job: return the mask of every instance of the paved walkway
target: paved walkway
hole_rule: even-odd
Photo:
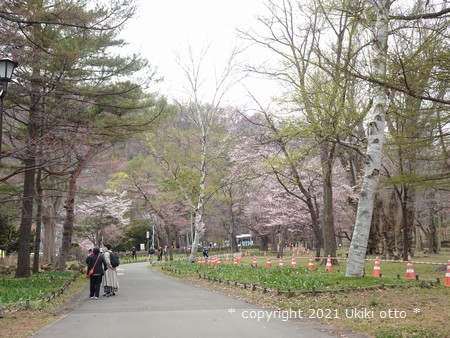
[[[258,308],[229,296],[189,285],[167,277],[148,268],[148,263],[134,263],[119,266],[120,289],[117,295],[109,298],[103,297],[98,300],[88,299],[88,291],[80,298],[78,306],[71,312],[33,336],[43,338],[63,337],[67,338],[92,337],[100,338],[104,337],[113,338],[119,337],[172,338],[179,337],[185,338],[212,337],[216,338],[229,337],[249,338],[300,337],[316,338],[335,337],[363,337],[362,335],[345,333],[309,320],[287,319],[288,312],[278,313]],[[290,313],[292,319],[297,313]]]

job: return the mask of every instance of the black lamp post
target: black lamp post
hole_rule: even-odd
[[[18,63],[8,58],[2,58],[0,61],[0,156],[1,154],[2,141],[2,137],[3,105],[3,101],[7,91],[7,87],[9,82],[11,81],[14,70],[18,65]],[[1,160],[1,155],[0,158]]]

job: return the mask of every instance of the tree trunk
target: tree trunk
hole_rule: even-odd
[[[234,216],[232,216],[232,220],[230,224],[230,233],[229,237],[231,252],[233,253],[238,252],[237,240],[236,239],[236,231],[234,221]]]
[[[323,191],[323,228],[322,226],[324,252],[325,256],[336,257],[336,240],[334,230],[333,198],[332,177],[332,171],[334,155],[334,145],[329,145],[329,143],[324,141],[321,147],[321,156],[323,179],[322,187]],[[333,258],[333,264],[338,264],[337,260]]]
[[[33,155],[33,147],[29,145],[29,157],[24,161],[25,163],[24,186],[22,202],[22,213],[20,227],[19,245],[17,267],[15,277],[30,277],[30,252],[31,232],[33,209],[33,202],[35,191],[34,192],[35,178],[35,159]]]
[[[19,246],[17,266],[15,277],[26,277],[30,276],[30,254],[31,232],[33,212],[33,207],[35,195],[35,180],[36,154],[37,152],[36,143],[39,121],[40,84],[32,79],[31,84],[30,102],[28,128],[27,153],[24,162],[25,166],[24,181],[24,186],[22,202],[22,210],[20,227]],[[34,80],[39,78],[39,69],[33,68],[32,72]]]
[[[362,277],[364,274],[365,260],[373,209],[374,195],[377,188],[381,169],[381,158],[384,139],[386,100],[385,88],[374,83],[373,88],[374,102],[369,117],[367,150],[366,154],[364,175],[362,187],[360,194],[357,213],[354,230],[350,247],[347,267],[346,276],[353,277]],[[374,47],[374,51],[375,57],[373,61],[373,67],[376,79],[384,79],[386,75],[387,49],[389,14],[390,0],[373,1],[377,9],[377,17]]]
[[[197,205],[195,209],[194,226],[195,231],[194,236],[193,243],[191,249],[190,258],[189,258],[191,262],[196,262],[196,255],[198,247],[199,239],[204,234],[203,211],[205,194],[206,180],[207,174],[206,170],[207,152],[207,132],[205,128],[206,126],[201,122],[200,123],[201,131],[202,133],[200,158],[201,158],[199,170],[200,176],[199,184],[198,188],[199,190],[198,194]],[[203,121],[201,115],[199,111],[197,111],[198,115],[198,121],[202,121]]]
[[[278,252],[278,244],[277,237],[275,231],[271,231],[270,236],[270,251],[274,252]]]
[[[402,193],[400,194],[401,202],[401,224],[402,238],[401,238],[403,246],[402,251],[402,257],[404,261],[408,261],[409,257],[413,255],[412,248],[412,240],[415,209],[414,202],[415,204],[415,191],[414,187],[409,187],[403,184],[402,189]]]
[[[263,235],[261,236],[260,237],[260,251],[267,251],[269,248],[269,236],[267,235]]]
[[[367,254],[378,254],[383,251],[379,249],[383,247],[382,246],[381,242],[383,227],[382,217],[383,211],[383,202],[379,193],[375,193],[374,208],[372,219],[371,227],[369,236]]]
[[[434,216],[435,211],[433,207],[430,207],[429,210],[429,223],[428,221],[429,226],[429,230],[427,234],[428,245],[429,249],[429,253],[438,253],[439,251],[438,244],[438,240],[436,228],[435,214]]]
[[[43,220],[43,190],[41,186],[41,173],[42,169],[38,169],[38,172],[36,180],[36,190],[37,194],[36,199],[37,208],[36,217],[36,231],[34,248],[33,267],[33,273],[38,273],[39,271],[40,248],[41,242],[42,218]]]
[[[90,148],[84,156],[78,155],[76,167],[69,176],[67,197],[65,202],[66,216],[63,226],[62,241],[58,257],[56,269],[63,272],[65,269],[71,247],[74,222],[75,217],[74,212],[77,183],[77,181],[82,171],[98,150],[100,146],[98,145]]]
[[[43,225],[44,229],[43,250],[43,260],[48,263],[55,263],[56,259],[55,243],[56,229],[57,218],[62,202],[62,197],[58,194],[54,194],[53,192],[51,193],[44,194],[43,199]],[[51,187],[50,191],[56,191],[61,189],[66,191],[66,183],[62,188],[55,177],[48,177],[51,182]]]
[[[383,239],[384,243],[383,245],[384,249],[384,253],[388,255],[389,258],[392,258],[394,256],[394,252],[397,250],[396,245],[396,238],[395,233],[397,214],[398,206],[398,202],[395,191],[393,189],[389,196],[389,202],[387,207],[387,211],[383,214],[382,218],[383,224]]]
[[[284,255],[284,247],[286,242],[287,230],[288,230],[287,226],[282,226],[281,228],[279,237],[277,254],[277,258],[282,258]]]
[[[72,240],[74,217],[75,198],[76,192],[76,183],[78,176],[74,174],[72,174],[69,179],[68,186],[68,191],[67,196],[64,207],[66,210],[66,216],[63,227],[62,241],[61,246],[59,252],[57,266],[57,270],[62,271],[66,270],[66,265],[71,246]]]

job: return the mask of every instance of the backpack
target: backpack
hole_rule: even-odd
[[[111,251],[110,254],[110,259],[111,265],[114,269],[115,268],[120,264],[119,256],[115,253]]]

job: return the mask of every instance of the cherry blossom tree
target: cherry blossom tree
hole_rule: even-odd
[[[78,218],[77,222],[76,231],[78,235],[81,239],[87,239],[95,246],[101,246],[105,241],[117,244],[123,235],[124,227],[130,223],[130,219],[127,217],[132,201],[126,197],[127,193],[126,190],[120,193],[108,190],[92,199],[86,201],[77,205],[76,210]]]

